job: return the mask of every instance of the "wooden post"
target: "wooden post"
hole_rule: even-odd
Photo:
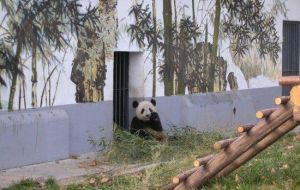
[[[272,114],[277,108],[270,108],[272,109],[267,109],[261,110],[256,112],[256,118],[261,119],[262,118],[266,118]]]
[[[294,102],[293,114],[294,120],[299,121],[300,121],[300,85],[299,85],[292,87],[292,88],[290,92],[290,98],[291,96],[290,100],[293,104]]]
[[[287,86],[300,85],[300,76],[287,76],[279,78],[279,84],[283,86]]]
[[[178,184],[183,181],[189,176],[195,172],[198,168],[193,168],[180,174],[172,178],[172,183],[174,184]]]
[[[190,176],[183,182],[179,184],[175,188],[175,190],[179,190],[200,187],[206,182],[213,177],[219,172],[229,165],[241,155],[254,145],[256,144],[273,131],[281,125],[288,120],[292,118],[292,106],[289,102],[286,106],[281,107],[275,111],[269,116],[268,121],[264,120],[259,121],[256,126],[252,128],[251,133],[247,134],[245,133],[233,142],[228,147],[225,151],[223,150],[207,163],[205,168],[202,166],[194,173]]]
[[[275,142],[281,137],[287,133],[295,128],[299,123],[299,122],[292,119],[290,119],[287,121],[282,125],[276,129],[263,139],[259,142],[251,147],[249,150],[244,153],[229,165],[223,169],[220,173],[218,173],[217,177],[221,177],[225,176],[233,171],[248,161],[262,151]]]
[[[276,105],[281,105],[279,104],[285,105],[290,99],[290,97],[288,96],[281,96],[283,97],[279,97],[275,98],[275,101],[274,101]]]
[[[207,164],[208,161],[212,159],[215,155],[216,154],[212,154],[201,158],[196,159],[193,163],[193,164],[195,167],[199,167],[199,166]]]
[[[236,131],[238,133],[242,133],[250,131],[255,125],[243,125],[238,127],[237,126]]]
[[[230,144],[236,140],[238,138],[233,138],[231,139],[227,139],[216,142],[213,146],[215,150],[219,150],[227,148]]]

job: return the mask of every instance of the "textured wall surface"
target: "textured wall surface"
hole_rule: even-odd
[[[13,114],[9,113],[0,115],[0,169],[4,169],[26,165],[50,161],[66,158],[70,155],[68,154],[69,144],[69,126],[67,113],[63,110],[44,110],[37,112],[22,113],[14,112]]]

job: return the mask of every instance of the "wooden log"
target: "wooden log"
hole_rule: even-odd
[[[294,105],[299,106],[300,106],[300,85],[292,87],[291,91],[290,92],[290,100]]]
[[[169,184],[162,188],[162,190],[172,190],[178,185],[176,184],[170,183],[172,184]]]
[[[183,182],[182,182],[175,187],[175,190],[180,190],[200,187],[206,182],[213,177],[219,172],[229,165],[232,162],[241,155],[254,145],[260,141],[270,133],[281,125],[288,120],[292,118],[292,104],[288,103],[286,106],[282,106],[271,114],[268,121],[264,120],[261,120],[252,128],[251,133],[247,134],[245,133],[238,138],[238,139],[231,143],[229,147],[225,150],[223,150],[207,163],[205,167],[201,166],[200,165],[199,169],[190,176]]]
[[[183,181],[189,176],[195,172],[198,168],[193,168],[191,169],[186,171],[172,178],[172,183],[174,184],[178,184]]]
[[[217,177],[223,177],[229,174],[233,171],[239,167],[244,164],[259,153],[275,142],[281,137],[292,130],[299,125],[300,122],[292,119],[290,119],[287,121],[268,135],[263,139],[253,146],[239,157],[236,160],[226,167],[219,173],[218,173]]]
[[[271,109],[267,109],[261,110],[256,112],[256,118],[261,119],[262,118],[266,118],[270,116],[277,108],[269,108]]]
[[[300,76],[287,76],[279,78],[279,84],[285,86],[291,85],[289,86],[296,85],[300,85]]]
[[[300,121],[300,106],[294,106],[293,111],[293,117],[295,121]]]
[[[251,125],[253,124],[249,125],[243,125],[236,128],[236,132],[238,133],[242,133],[250,131],[255,125]]]
[[[227,148],[230,144],[236,140],[238,138],[230,138],[232,139],[227,139],[216,142],[213,146],[215,150],[219,150]]]
[[[216,154],[212,154],[204,157],[198,158],[195,160],[193,164],[195,167],[199,167],[199,166],[207,164],[208,161],[212,159],[215,155]]]
[[[288,96],[281,96],[283,97],[279,97],[275,98],[275,101],[274,101],[276,105],[282,105],[280,104],[285,105],[290,99],[290,97]]]

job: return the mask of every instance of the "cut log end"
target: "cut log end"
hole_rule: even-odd
[[[222,146],[220,142],[216,142],[213,146],[215,150],[219,150],[222,149]]]
[[[176,176],[172,178],[172,183],[175,184],[179,184],[180,180],[178,176]]]
[[[241,133],[245,132],[244,127],[239,127],[235,130],[239,133]]]
[[[267,109],[261,110],[256,112],[256,118],[260,119],[269,117],[276,109],[277,108],[270,108],[272,109]]]
[[[196,171],[197,171],[198,168],[193,168],[191,169],[186,171],[172,178],[172,184],[176,186],[178,184],[184,181],[185,180]]]
[[[279,97],[275,98],[275,101],[274,101],[276,105],[282,105],[280,104],[285,105],[290,99],[290,97],[288,96],[282,96],[284,97]]]
[[[204,157],[197,158],[194,162],[195,163],[193,163],[195,167],[199,167],[199,166],[207,164],[215,155],[216,154],[210,154],[212,155],[208,155]]]
[[[219,151],[219,150],[227,148],[230,144],[236,140],[238,138],[234,138],[232,139],[227,139],[216,142],[213,146],[214,149]]]
[[[276,105],[280,105],[282,102],[282,101],[280,97],[276,97],[278,98],[275,98],[275,103]]]
[[[260,119],[264,117],[264,113],[263,115],[262,111],[257,111],[256,114],[256,118]]]
[[[199,167],[201,165],[200,161],[196,160],[193,162],[194,167]]]
[[[242,126],[238,126],[236,129],[237,134],[238,133],[242,133],[250,131],[255,125],[240,125]]]

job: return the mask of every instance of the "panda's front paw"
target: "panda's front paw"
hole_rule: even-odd
[[[152,112],[150,117],[150,121],[160,121],[159,116],[157,112]]]

